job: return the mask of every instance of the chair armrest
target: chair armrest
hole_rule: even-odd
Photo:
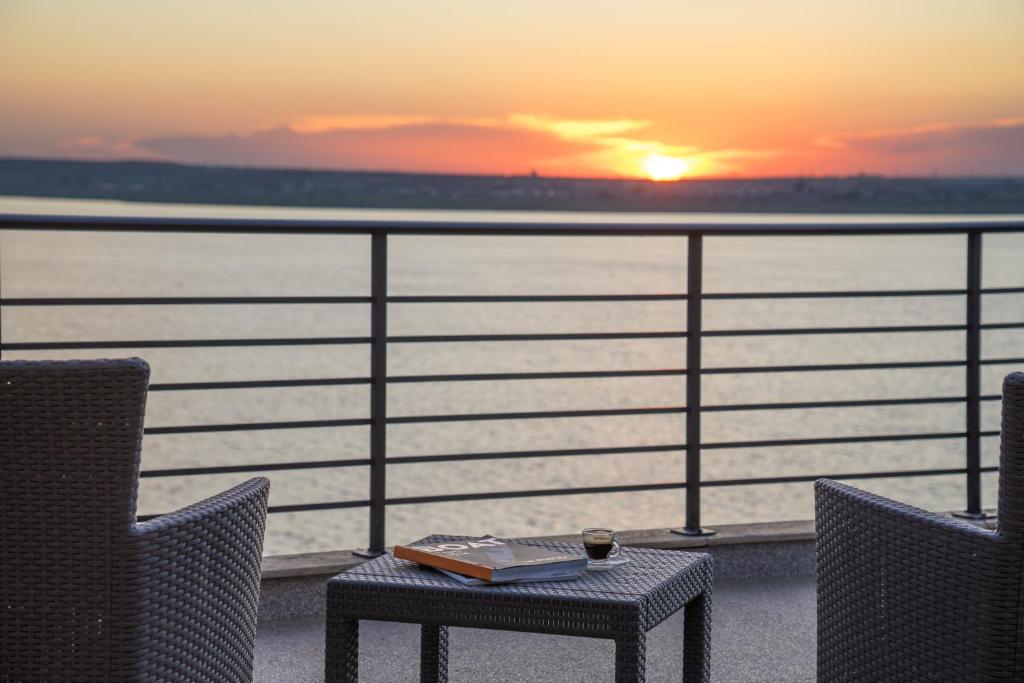
[[[1020,544],[993,532],[828,480],[816,481],[816,566],[818,657],[818,680],[949,680],[950,672],[957,672],[956,680],[992,680],[991,668],[1003,667],[1005,658],[997,654],[1008,647],[996,634],[1007,633],[1012,642],[1017,611],[1017,584],[1006,578],[1015,571],[1019,583]]]
[[[134,526],[130,540],[135,611],[139,678],[145,680],[155,679],[251,681],[260,584],[260,572],[269,486],[268,479],[255,478],[213,497],[177,511]]]
[[[909,534],[912,527],[918,533],[925,532],[941,534],[948,534],[952,537],[976,538],[980,541],[994,539],[995,533],[962,520],[919,508],[828,479],[821,479],[815,482],[816,516],[816,527],[819,537],[837,525],[844,526],[870,520],[876,523],[886,521],[905,525]]]
[[[136,524],[133,532],[137,537],[153,538],[168,534],[174,535],[174,530],[192,525],[215,524],[222,524],[246,513],[255,514],[265,519],[270,483],[267,478],[257,477],[206,499],[172,512]]]

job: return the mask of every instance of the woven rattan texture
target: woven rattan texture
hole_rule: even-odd
[[[576,580],[497,586],[466,586],[431,569],[386,555],[332,578],[328,584],[327,671],[329,681],[356,681],[358,656],[357,619],[376,619],[413,622],[435,627],[462,626],[607,638],[616,640],[617,681],[643,681],[646,632],[683,607],[687,609],[684,651],[685,681],[708,681],[712,566],[710,554],[626,548],[623,553],[631,562],[610,572],[586,572]],[[446,680],[446,632],[423,631],[421,670],[422,680]],[[519,541],[580,555],[584,553],[581,545]],[[466,538],[457,536],[430,536],[420,542],[438,543]]]
[[[994,532],[893,501],[828,480],[816,482],[818,637],[818,677],[820,681],[973,681],[1024,680],[1022,629],[1022,573],[1024,562],[1024,373],[1013,373],[1004,380],[998,523]]]
[[[0,681],[245,681],[251,679],[261,553],[269,481],[257,478],[192,507],[137,525],[135,513],[144,407],[149,371],[143,360],[110,361],[0,362]]]

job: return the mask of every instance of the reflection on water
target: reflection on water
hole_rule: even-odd
[[[4,232],[0,238],[0,273],[4,297],[76,296],[366,295],[369,285],[369,245],[366,236],[259,236]],[[390,238],[389,291],[393,294],[486,294],[663,293],[685,291],[686,243],[677,237],[463,237],[419,235]],[[965,275],[963,236],[711,237],[705,239],[705,292],[815,290],[962,289]],[[3,317],[3,341],[364,336],[370,327],[366,305],[247,305],[222,306],[6,308]],[[599,524],[625,529],[680,525],[684,499],[679,491],[398,506],[388,509],[388,542],[404,542],[432,532],[516,534],[564,532]],[[686,463],[678,449],[649,453],[392,465],[388,470],[388,496],[682,481]],[[681,444],[685,419],[663,415],[393,425],[388,431],[389,456]],[[410,415],[683,405],[684,378],[662,377],[391,385],[389,414]],[[684,339],[610,341],[394,344],[388,352],[392,375],[523,371],[683,368]],[[685,322],[685,301],[497,304],[391,304],[391,335],[524,332],[680,330]],[[962,467],[963,441],[952,439],[818,446],[707,449],[704,458],[705,480],[756,477]],[[704,405],[963,395],[963,368],[708,375],[703,382]],[[964,425],[963,404],[837,409],[709,412],[703,418],[705,443],[826,436],[960,432]],[[959,359],[965,353],[962,332],[707,338],[704,343],[705,367]],[[366,458],[368,432],[362,427],[149,436],[144,447],[143,469]],[[704,304],[704,329],[963,323],[963,298],[954,296],[844,299],[710,300]],[[146,421],[150,426],[255,421],[309,420],[367,416],[368,389],[350,386],[151,393]],[[138,350],[153,367],[153,382],[366,376],[368,351],[360,345]],[[808,518],[813,514],[810,483],[708,488],[703,495],[705,523]],[[273,553],[366,545],[366,510],[271,515],[266,551]],[[367,498],[367,472],[362,466],[271,472],[274,505]],[[228,215],[236,209],[0,198],[0,212],[47,211],[52,213]],[[926,507],[951,510],[963,505],[963,476],[866,480],[862,486]],[[245,475],[144,479],[139,511],[165,511],[245,479]],[[1024,235],[985,236],[985,287],[1020,287]],[[986,331],[982,344],[985,358],[1024,357],[1024,329]],[[985,295],[984,322],[1024,321],[1024,294]],[[1001,376],[1016,367],[1007,364],[984,367],[982,393],[997,394]],[[253,208],[246,215],[306,217],[338,211]],[[998,429],[998,401],[984,403],[983,429]],[[5,358],[95,356],[77,352],[5,353]],[[998,457],[995,438],[982,444],[987,464]],[[994,505],[994,477],[986,477],[985,502]],[[358,210],[360,218],[381,217],[379,212]]]

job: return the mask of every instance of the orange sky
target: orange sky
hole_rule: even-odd
[[[308,0],[268,1],[3,0],[0,4],[0,156],[161,159],[188,163],[434,172],[648,177],[759,176],[871,173],[898,175],[1024,175],[1024,4],[1021,0],[693,1],[518,0],[514,3]]]

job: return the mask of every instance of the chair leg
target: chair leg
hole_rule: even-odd
[[[645,643],[646,635],[638,625],[636,631],[615,640],[616,646],[616,683],[643,683],[645,679],[646,651]]]
[[[325,683],[356,683],[358,679],[359,641],[359,620],[339,616],[332,618],[328,617],[326,632],[325,667]]]
[[[420,675],[421,683],[446,683],[448,679],[448,630],[447,626],[425,624],[421,625],[421,652]]]
[[[711,600],[709,593],[705,593],[691,601],[684,609],[684,668],[683,679],[684,683],[707,683],[710,679]]]

